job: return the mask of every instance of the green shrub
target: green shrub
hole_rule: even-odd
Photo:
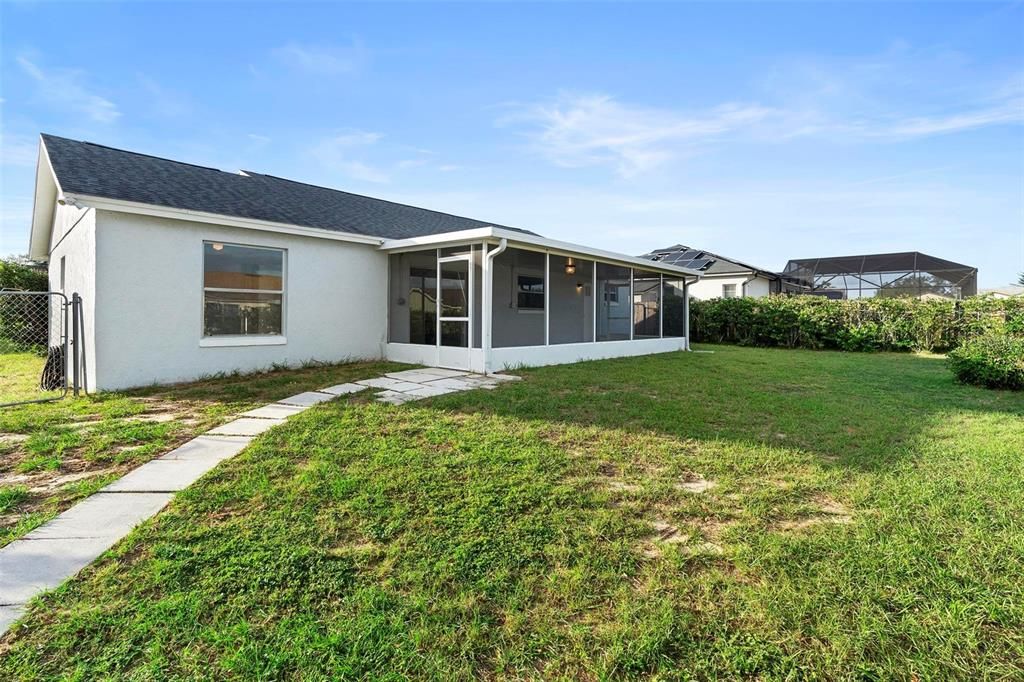
[[[9,257],[0,260],[0,290],[45,291],[49,289],[48,275],[45,268],[30,264],[25,258]]]
[[[919,350],[944,352],[956,347],[966,340],[988,333],[1024,334],[1024,299],[996,299],[977,296],[963,301],[896,298],[879,298],[852,300],[833,300],[815,296],[775,296],[761,299],[739,298],[691,301],[691,335],[694,341],[734,343],[744,345],[859,351],[896,351]]]
[[[993,388],[1006,388],[1016,390],[1024,390],[1024,337],[1014,336],[1006,334],[987,334],[968,340],[948,354],[948,361],[958,381]]]

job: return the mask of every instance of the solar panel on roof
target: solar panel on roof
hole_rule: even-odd
[[[686,267],[697,270],[703,270],[709,267],[713,262],[714,264],[714,259],[709,259],[705,258],[703,259],[696,259],[691,261]]]

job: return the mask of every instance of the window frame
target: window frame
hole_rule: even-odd
[[[544,314],[546,308],[545,304],[547,295],[547,282],[543,273],[537,273],[530,269],[517,267],[514,271],[515,283],[514,295],[515,299],[515,309],[517,313],[528,314]],[[539,280],[542,287],[540,292],[521,290],[519,281],[521,277],[527,277]],[[542,298],[540,307],[522,307],[519,303],[519,295],[521,294],[538,295]]]
[[[288,249],[284,247],[267,246],[214,239],[203,239],[201,243],[200,258],[200,334],[199,345],[205,347],[282,345],[287,343],[287,329]],[[206,293],[215,292],[272,294],[281,295],[281,333],[269,334],[238,334],[206,335]],[[207,287],[205,280],[206,271],[205,264],[206,245],[220,244],[227,246],[259,250],[280,252],[282,261],[281,270],[281,289],[277,290],[222,287]]]
[[[722,299],[731,298],[739,298],[738,289],[738,285],[734,283],[722,283]]]

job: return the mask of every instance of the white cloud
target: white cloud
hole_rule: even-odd
[[[911,138],[955,133],[994,125],[1024,123],[1024,98],[1009,100],[990,107],[942,116],[922,117],[913,117],[895,122],[888,127],[882,126],[876,129],[868,130],[869,134],[894,137]]]
[[[100,123],[112,123],[120,117],[121,113],[115,104],[102,96],[92,93],[83,84],[84,72],[74,69],[59,69],[45,70],[24,55],[20,55],[16,59],[22,70],[36,82],[38,94],[55,106],[77,111]]]
[[[821,138],[825,143],[894,142],[930,136],[953,134],[992,126],[1024,124],[1024,75],[1018,75],[1007,84],[976,86],[940,96],[946,106],[939,109],[932,90],[904,97],[892,91],[889,79],[905,90],[921,66],[905,67],[885,61],[896,58],[887,55],[847,66],[847,73],[838,74],[820,64],[801,64],[788,68],[788,77],[775,70],[763,95],[766,102],[729,102],[697,111],[658,108],[625,102],[604,93],[562,94],[547,101],[509,105],[496,124],[524,132],[529,148],[560,167],[611,166],[623,178],[645,173],[714,143],[736,139],[773,144],[809,137]]]
[[[776,114],[772,109],[756,105],[724,104],[707,112],[695,115],[661,109],[623,104],[608,94],[563,95],[553,101],[521,107],[498,120],[500,125],[525,125],[533,148],[555,164],[567,167],[581,167],[606,164],[614,166],[619,174],[626,177],[651,170],[676,157],[684,146],[704,142],[735,130],[754,125]]]
[[[312,155],[326,168],[343,174],[352,179],[375,183],[387,183],[391,177],[384,171],[354,157],[360,149],[374,145],[384,136],[380,133],[363,131],[350,131],[326,138],[317,143],[312,150]]]
[[[368,59],[368,51],[359,41],[355,41],[349,46],[329,46],[307,45],[292,42],[271,51],[275,57],[290,67],[313,74],[326,75],[338,75],[355,73],[362,69]]]

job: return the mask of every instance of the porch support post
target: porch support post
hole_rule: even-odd
[[[664,274],[659,274],[659,294],[658,305],[659,327],[659,338],[663,338],[664,295]]]
[[[597,275],[598,261],[594,260],[592,270],[592,307],[593,311],[592,318],[592,337],[591,342],[597,342],[597,319],[599,307],[597,285],[598,279]]]
[[[546,251],[545,256],[544,295],[544,342],[545,346],[550,345],[550,296],[551,284],[550,277],[551,273],[550,262],[550,253]]]
[[[634,272],[633,268],[629,268],[630,275],[629,284],[629,289],[628,312],[627,310],[629,329],[629,339],[630,341],[634,340],[634,276]]]

